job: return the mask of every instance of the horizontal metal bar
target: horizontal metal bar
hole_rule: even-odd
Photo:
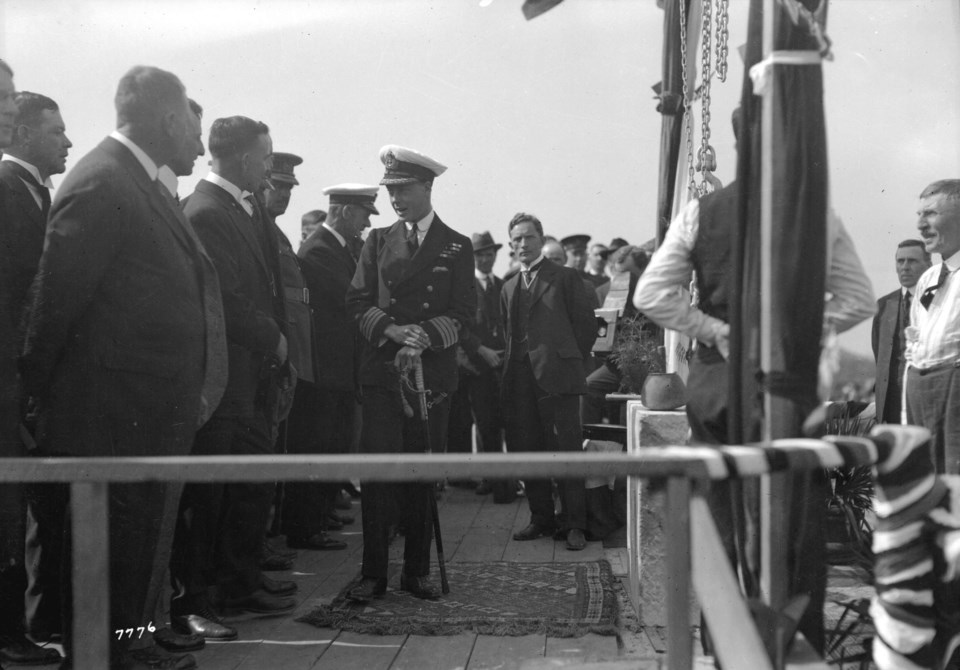
[[[353,478],[370,481],[429,481],[447,477],[568,477],[633,476],[648,478],[682,476],[694,479],[707,479],[715,476],[699,458],[678,456],[675,449],[669,456],[659,454],[659,449],[649,449],[638,454],[596,453],[443,454],[284,455],[260,456],[204,456],[109,458],[104,457],[70,458],[3,459],[0,469],[0,481],[39,482],[99,481],[110,482],[177,481],[191,482],[214,481],[340,481]]]

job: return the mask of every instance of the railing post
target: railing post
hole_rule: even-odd
[[[691,570],[690,501],[691,481],[685,477],[670,477],[667,482],[666,510],[667,514],[666,538],[667,572],[668,663],[671,670],[689,670],[692,666],[692,639],[690,625],[690,582]]]
[[[72,553],[73,612],[72,667],[76,670],[99,670],[109,665],[109,636],[110,608],[108,510],[108,484],[104,482],[94,482],[85,481],[71,483]]]

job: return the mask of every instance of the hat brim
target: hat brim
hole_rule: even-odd
[[[401,185],[415,183],[424,183],[424,180],[413,177],[386,176],[380,180],[379,184],[384,186],[395,185]]]
[[[300,183],[295,177],[283,174],[274,174],[270,176],[270,180],[276,182],[280,182],[292,185],[299,185]]]
[[[363,203],[354,203],[366,209],[371,213],[377,215],[381,214],[376,207],[374,203],[370,202]]]
[[[497,243],[490,245],[486,245],[478,247],[474,247],[473,251],[476,253],[491,249],[498,250],[503,247],[503,243]]]

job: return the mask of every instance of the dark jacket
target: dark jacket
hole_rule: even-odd
[[[903,334],[898,332],[901,304],[901,290],[899,289],[880,298],[877,302],[877,311],[872,324],[872,347],[876,364],[876,385],[875,392],[877,421],[900,423],[900,417],[897,412],[888,411],[888,394],[899,396],[902,390],[903,356],[902,358]],[[898,409],[901,403],[893,399],[894,409]]]
[[[261,383],[268,383],[263,374],[268,357],[274,353],[285,328],[285,316],[274,226],[267,220],[259,203],[254,218],[250,217],[231,195],[215,184],[202,179],[184,205],[184,213],[196,230],[214,261],[219,275],[224,308],[229,360],[229,381],[216,415],[222,417],[250,416],[254,411]]]
[[[314,315],[314,335],[318,360],[316,386],[326,390],[356,391],[358,386],[359,336],[355,320],[348,315],[346,307],[346,295],[356,268],[356,261],[348,248],[342,245],[329,230],[321,226],[301,245],[298,252],[304,277],[308,287]]]
[[[37,279],[21,365],[24,387],[40,402],[39,445],[42,452],[83,456],[106,455],[175,455],[188,453],[198,422],[208,336],[214,333],[204,308],[203,252],[189,232],[181,213],[148,176],[131,152],[116,140],[107,137],[68,173],[54,201]]]
[[[535,378],[542,389],[550,394],[582,394],[586,392],[586,363],[597,334],[596,319],[579,273],[575,269],[562,267],[544,258],[532,288],[527,336],[529,357]],[[504,394],[509,394],[509,381],[514,363],[511,359],[513,332],[517,325],[514,318],[514,304],[517,300],[521,275],[518,273],[506,281],[501,296],[501,309],[507,320]]]
[[[475,283],[477,299],[477,308],[474,320],[468,327],[464,327],[461,331],[461,345],[474,367],[481,371],[486,368],[487,364],[478,353],[478,349],[482,345],[499,352],[503,352],[505,348],[504,334],[505,330],[505,325],[501,310],[500,298],[504,281],[496,276],[491,275],[492,281],[491,289],[485,291],[479,280],[475,279]]]
[[[461,324],[469,324],[476,309],[473,251],[470,240],[447,226],[436,215],[428,233],[412,259],[407,245],[404,222],[398,221],[388,228],[372,229],[365,243],[347,297],[347,312],[357,321],[364,343],[360,381],[365,385],[396,386],[397,377],[391,366],[399,346],[392,341],[381,342],[384,331],[392,322],[401,325],[419,323],[428,334],[432,345],[422,356],[426,388],[450,394],[457,388],[456,345]]]

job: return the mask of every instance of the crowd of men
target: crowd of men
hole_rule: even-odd
[[[690,368],[688,414],[694,443],[726,442],[729,242],[738,196],[736,183],[691,203],[678,215],[657,252],[616,239],[604,246],[583,235],[552,239],[536,215],[520,211],[506,224],[512,267],[503,279],[492,273],[501,246],[488,231],[467,237],[443,221],[432,206],[433,187],[447,167],[416,150],[387,144],[378,155],[385,171],[379,186],[347,182],[324,188],[328,209],[304,213],[298,250],[275,223],[287,210],[300,156],[273,150],[269,126],[241,115],[215,119],[203,144],[202,109],[174,74],[152,67],[134,66],[117,84],[117,128],[70,169],[51,204],[50,177],[63,172],[70,148],[64,116],[53,98],[14,89],[12,68],[0,60],[0,307],[6,317],[0,339],[0,456],[147,456],[461,452],[581,451],[584,425],[603,421],[605,394],[619,389],[623,372],[613,359],[595,363],[596,309],[618,290],[622,319],[644,314],[653,323],[682,332],[698,343]],[[345,594],[359,603],[383,596],[388,587],[388,546],[397,526],[404,531],[403,569],[396,587],[424,600],[442,597],[429,574],[438,489],[424,483],[291,483],[247,482],[178,484],[153,482],[110,487],[110,554],[110,616],[115,629],[154,624],[169,604],[170,625],[142,638],[111,637],[111,668],[191,668],[204,641],[237,639],[228,614],[282,615],[295,609],[297,584],[266,573],[290,568],[297,551],[337,551],[348,546],[335,533],[354,520],[338,512],[346,495],[361,496],[363,536],[362,575]],[[920,196],[919,240],[906,240],[895,252],[901,289],[877,302],[843,223],[829,215],[826,329],[840,333],[875,313],[873,344],[878,361],[877,415],[885,421],[924,424],[934,433],[934,459],[940,472],[959,472],[960,299],[952,273],[960,264],[960,180],[933,183]],[[0,486],[0,663],[70,664],[72,616],[85,605],[71,602],[70,506],[65,485]],[[575,552],[592,539],[583,480],[525,479],[530,523],[512,536],[519,542],[557,538]],[[818,513],[795,531],[804,547],[792,589],[812,596],[805,633],[821,647],[824,564]],[[732,560],[737,558],[729,492],[717,486],[712,499]],[[380,186],[385,186],[398,221],[367,233]],[[181,202],[176,184],[208,150],[211,170]],[[517,494],[517,482],[467,482],[505,502]],[[695,268],[699,303],[691,304],[688,287]],[[45,644],[60,639],[68,657]]]

